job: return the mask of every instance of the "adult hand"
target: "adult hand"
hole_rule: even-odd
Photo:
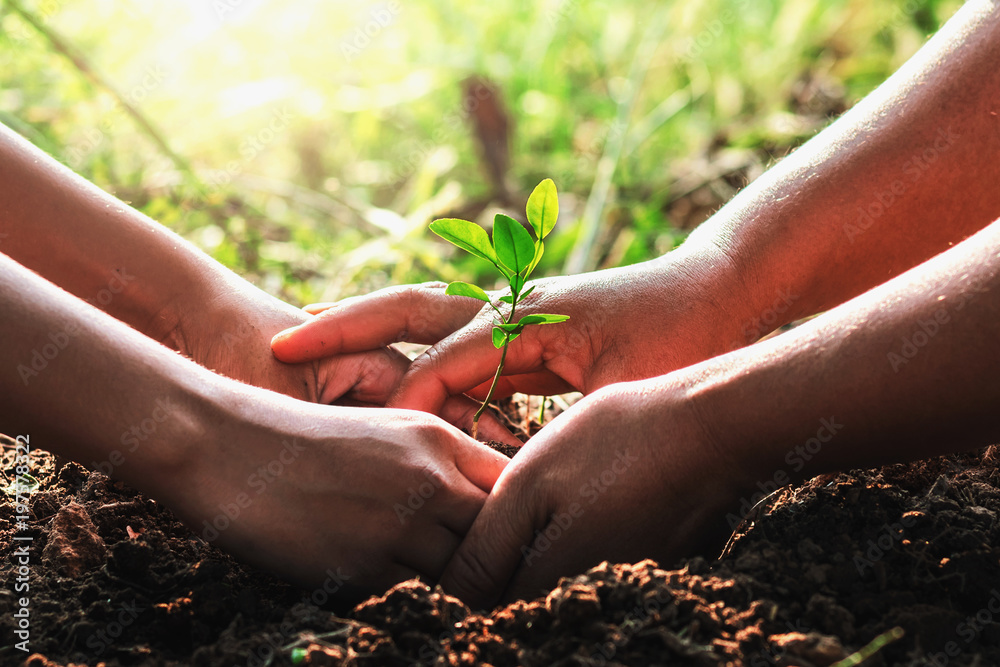
[[[185,478],[164,500],[204,539],[215,542],[247,561],[304,586],[315,586],[332,572],[346,583],[340,594],[348,597],[385,588],[416,575],[436,581],[481,507],[507,459],[433,416],[413,412],[318,406],[248,389],[245,400],[229,397],[213,447],[201,448],[194,457],[196,463],[180,468]]]
[[[230,305],[216,305],[207,317],[182,318],[164,342],[207,368],[242,382],[288,395],[299,399],[329,404],[343,399],[372,404],[383,404],[406,370],[409,361],[395,349],[382,346],[361,353],[332,356],[318,362],[293,365],[277,363],[270,351],[269,342],[275,333],[285,328],[302,324],[310,319],[309,315],[239,280],[239,293]]]
[[[717,292],[732,289],[716,266],[722,261],[715,252],[675,254],[644,264],[580,275],[539,280],[535,291],[518,308],[518,314],[555,313],[570,315],[570,321],[554,325],[529,327],[510,345],[497,398],[519,391],[536,395],[578,390],[586,393],[608,384],[658,375],[702,360],[746,342],[734,325],[746,320],[738,312],[722,309]],[[428,351],[415,360],[387,405],[439,413],[448,397],[465,393],[484,397],[501,353],[491,345],[492,310],[473,299],[446,295],[443,282],[386,289],[331,305],[322,304],[309,308],[319,316],[303,325],[277,335],[271,345],[277,359],[294,363],[375,349],[400,340],[433,345]]]
[[[241,280],[234,280],[236,298],[230,303],[214,303],[208,317],[181,318],[164,342],[207,368],[242,382],[310,402],[356,406],[383,406],[401,381],[410,363],[404,355],[391,346],[380,346],[363,351],[328,356],[320,360],[297,364],[279,363],[271,352],[270,340],[280,330],[308,322],[312,317]],[[444,419],[460,427],[469,427],[477,405],[467,397],[449,398],[439,413]],[[479,427],[485,438],[519,446],[520,442],[492,416],[485,414]]]
[[[664,563],[704,548],[720,548],[729,531],[722,517],[746,483],[743,472],[715,446],[690,405],[682,388],[669,386],[669,381],[658,377],[650,381],[619,384],[605,388],[580,401],[529,441],[502,473],[484,507],[443,575],[442,586],[475,608],[489,608],[501,599],[530,599],[550,589],[559,577],[580,573],[602,561],[631,562],[650,557]]]
[[[161,501],[206,540],[216,541],[242,558],[304,585],[314,585],[332,570],[354,589],[374,590],[416,574],[436,579],[480,508],[507,459],[432,416],[411,411],[332,407],[309,403],[224,378],[158,344],[122,322],[83,303],[0,253],[0,334],[0,367],[11,370],[0,374],[0,424],[8,432],[30,433],[32,445],[99,469]]]

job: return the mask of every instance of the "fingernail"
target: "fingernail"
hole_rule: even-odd
[[[278,333],[273,337],[271,343],[273,347],[276,343],[280,344],[284,340],[292,336],[302,325],[300,325],[293,327],[289,328]]]

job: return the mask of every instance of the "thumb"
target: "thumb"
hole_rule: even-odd
[[[515,480],[505,473],[499,479],[467,535],[453,556],[442,576],[441,585],[447,593],[457,596],[474,609],[490,609],[499,601],[521,560],[523,547],[530,543],[536,523],[531,499],[525,499]]]
[[[472,483],[486,493],[490,492],[505,468],[510,462],[509,458],[485,444],[477,441],[455,429],[454,433],[459,442],[454,448],[454,459],[455,465],[459,472]]]
[[[279,360],[288,363],[301,363],[340,354],[373,350],[399,341],[432,344],[464,325],[480,311],[482,304],[474,299],[446,296],[443,284],[429,283],[420,285],[387,288],[366,296],[348,298],[335,304],[318,304],[307,312],[319,313],[303,324],[278,333],[271,341],[272,352]]]

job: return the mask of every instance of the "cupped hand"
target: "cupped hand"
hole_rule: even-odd
[[[210,370],[251,385],[285,394],[298,399],[329,404],[339,400],[351,400],[382,405],[408,367],[407,359],[396,350],[381,345],[360,353],[332,356],[316,362],[292,365],[277,362],[270,350],[270,341],[274,334],[289,327],[300,325],[311,319],[310,315],[240,281],[240,290],[229,303],[214,304],[209,316],[183,317],[166,343]]]
[[[392,346],[375,346],[365,350],[328,355],[320,359],[291,364],[278,362],[271,350],[271,340],[279,331],[309,322],[313,317],[247,284],[232,304],[217,306],[209,318],[184,320],[174,332],[172,344],[178,351],[211,370],[244,383],[310,402],[356,406],[383,406],[400,383],[410,364],[407,358]],[[470,427],[477,405],[466,397],[454,397],[446,402],[438,414],[451,423],[461,427]],[[519,446],[520,442],[492,416],[484,415],[479,428],[485,438]]]
[[[528,327],[510,346],[496,397],[516,392],[548,394],[577,390],[587,393],[608,384],[654,376],[694,363],[733,348],[735,314],[721,312],[709,295],[695,286],[705,283],[706,262],[672,262],[664,260],[592,273],[537,281],[537,289],[518,307],[517,314],[550,313],[570,315],[570,320],[559,324]],[[448,397],[467,393],[478,398],[485,395],[501,354],[491,345],[492,309],[471,298],[446,295],[443,282],[392,288],[333,304],[319,304],[308,309],[318,316],[301,326],[282,332],[271,343],[276,358],[293,363],[373,350],[399,340],[433,345],[412,363],[387,405],[440,413]]]
[[[711,439],[679,389],[665,386],[662,379],[609,386],[580,401],[529,441],[502,473],[473,526],[443,575],[441,586],[475,608],[489,608],[500,600],[530,599],[552,588],[559,577],[578,574],[602,561],[633,562],[649,557],[665,564],[691,553],[717,553],[729,532],[723,516],[744,485],[741,473]]]
[[[315,586],[336,574],[342,599],[385,589],[398,581],[418,575],[436,581],[476,516],[507,459],[435,417],[411,411],[320,406],[248,389],[246,401],[230,400],[223,410],[220,431],[212,434],[216,446],[201,448],[169,503],[199,535],[251,563],[304,586]]]

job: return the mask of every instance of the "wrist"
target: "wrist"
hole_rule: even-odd
[[[227,378],[196,367],[185,379],[173,398],[157,402],[171,405],[173,410],[157,431],[155,447],[149,447],[151,455],[122,478],[170,507],[185,522],[195,530],[228,502],[233,502],[237,494],[250,492],[247,476],[281,452],[282,445],[295,439],[289,435],[301,429],[302,411],[308,404]]]
[[[722,488],[742,494],[758,486],[758,481],[773,478],[774,472],[785,467],[783,444],[789,440],[779,420],[775,420],[771,394],[761,391],[761,368],[749,362],[751,348],[737,351],[664,375],[635,383],[634,394],[647,404],[646,410],[658,416],[654,428],[662,433],[671,434],[677,431],[676,421],[681,423],[680,431],[689,435],[692,447],[704,468],[713,470],[714,478]],[[785,483],[800,471],[800,467],[790,471]]]
[[[693,238],[680,247],[648,263],[650,272],[655,276],[654,280],[662,294],[681,299],[687,306],[687,319],[692,323],[687,333],[703,347],[702,357],[691,362],[701,361],[742,347],[755,341],[781,324],[775,314],[761,309],[746,274],[735,257],[712,241],[702,242]]]
[[[310,315],[266,293],[227,271],[214,281],[204,280],[198,282],[198,288],[167,307],[163,319],[173,323],[166,337],[161,342],[209,369],[245,383],[315,402],[323,385],[321,374],[322,365],[317,361],[299,364],[285,364],[276,360],[271,350],[271,340],[279,331],[306,323]]]

